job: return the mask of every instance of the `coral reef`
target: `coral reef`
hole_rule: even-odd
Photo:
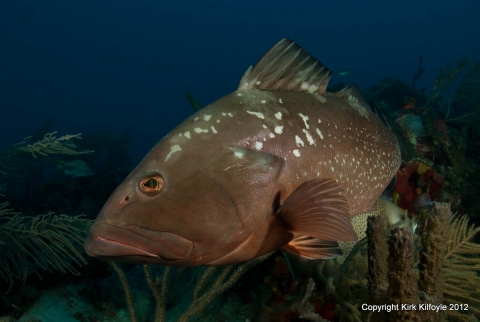
[[[368,218],[373,217],[384,217],[387,221],[387,228],[392,229],[395,227],[405,227],[413,230],[415,224],[415,220],[407,216],[404,211],[388,200],[380,198],[376,202],[375,206],[376,210],[374,211],[358,214],[352,218],[352,225],[359,240],[363,239],[366,235]],[[347,257],[358,242],[352,241],[350,242],[338,242],[339,246],[343,254],[331,260],[321,262],[316,268],[318,274],[323,275],[321,278],[325,279],[325,276],[336,274]]]
[[[395,186],[394,199],[395,202],[400,208],[405,209],[411,214],[417,213],[421,208],[425,208],[427,206],[433,201],[439,201],[442,196],[441,191],[445,181],[444,177],[435,170],[432,162],[424,159],[416,159],[407,164],[402,162],[402,164],[398,172]]]
[[[417,147],[417,139],[426,136],[426,130],[424,124],[423,118],[419,115],[411,114],[404,114],[397,117],[396,122],[402,127],[405,138],[414,146]]]
[[[367,99],[375,102],[387,117],[389,123],[399,142],[404,163],[408,165],[418,158],[433,168],[436,174],[441,174],[445,181],[436,183],[442,186],[440,195],[434,196],[422,187],[415,186],[424,190],[421,194],[411,194],[405,198],[413,200],[403,200],[400,206],[412,213],[417,206],[428,205],[429,201],[446,201],[452,203],[453,210],[465,213],[477,213],[480,208],[480,203],[474,200],[475,192],[480,189],[480,161],[478,152],[480,128],[480,96],[480,62],[470,66],[470,60],[464,57],[454,65],[446,64],[433,84],[431,93],[427,99],[423,94],[394,79],[384,79],[378,84],[364,92]],[[414,81],[420,76],[424,69],[420,62]]]
[[[384,78],[379,83],[363,92],[364,95],[367,101],[373,101],[388,115],[394,115],[396,114],[405,107],[406,99],[412,101],[413,98],[416,102],[415,105],[417,108],[424,105],[427,101],[422,92],[415,89],[398,80],[391,78]],[[414,110],[413,108],[408,110]]]
[[[369,218],[367,241],[363,240],[356,245],[342,266],[339,275],[328,279],[327,290],[337,301],[337,311],[340,315],[340,321],[348,321],[385,320],[387,316],[390,321],[443,321],[445,315],[456,321],[474,321],[473,313],[478,314],[480,309],[480,301],[478,300],[480,280],[476,272],[480,267],[480,245],[471,241],[480,229],[468,225],[468,219],[464,216],[451,219],[452,215],[449,204],[443,203],[434,203],[429,213],[421,216],[418,236],[414,235],[411,230],[397,227],[391,230],[387,239],[385,235],[386,223],[380,216]],[[365,303],[369,305],[385,305],[379,313],[361,307]],[[415,305],[416,310],[406,304]],[[400,306],[387,306],[398,303]]]

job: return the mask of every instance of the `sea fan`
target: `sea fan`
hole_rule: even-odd
[[[12,285],[16,278],[25,282],[28,275],[40,268],[51,271],[56,270],[64,272],[78,273],[72,264],[73,262],[79,265],[86,264],[83,252],[83,243],[92,221],[81,216],[73,217],[65,215],[56,215],[52,212],[34,217],[20,215],[8,209],[9,203],[2,203],[0,207],[0,276]]]
[[[474,227],[474,225],[468,225],[468,216],[457,217],[452,220],[449,229],[449,235],[447,243],[447,249],[442,268],[442,275],[444,279],[444,302],[460,305],[465,308],[465,303],[469,304],[467,312],[473,312],[480,315],[480,277],[476,274],[480,269],[480,244],[473,243],[472,240],[476,234],[480,232],[480,227]],[[458,312],[463,311],[448,310],[447,314],[452,316],[457,320],[470,321],[472,317]]]
[[[13,145],[9,148],[0,152],[0,175],[3,177],[21,177],[20,172],[24,172],[25,164],[39,157],[47,157],[50,155],[73,155],[88,154],[94,151],[82,150],[77,150],[77,146],[72,141],[72,139],[81,139],[80,134],[72,135],[65,135],[57,138],[55,132],[45,134],[43,139],[28,145],[29,136],[20,142]]]
[[[470,113],[448,121],[453,121],[462,119],[466,119],[470,120],[474,135],[478,138],[480,134],[480,62],[477,62],[463,77],[453,97],[453,100],[459,109],[467,111],[471,110]]]
[[[0,203],[0,277],[9,282],[11,287],[16,278],[24,282],[28,275],[40,268],[51,271],[56,270],[63,272],[77,273],[72,263],[81,264],[86,264],[83,251],[83,243],[92,221],[81,216],[74,217],[65,215],[57,215],[52,212],[34,217],[21,215],[9,208],[9,202]],[[6,150],[0,151],[0,177],[21,177],[25,175],[27,165],[41,157],[50,162],[56,161],[50,156],[87,154],[94,151],[78,150],[72,139],[80,139],[80,134],[56,137],[56,132],[44,134],[43,139],[30,144],[27,142],[27,138]]]

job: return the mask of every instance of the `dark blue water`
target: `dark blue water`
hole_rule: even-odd
[[[139,160],[152,145],[193,111],[184,96],[188,90],[202,103],[206,104],[234,90],[247,67],[255,62],[275,43],[283,37],[291,38],[335,72],[330,84],[339,82],[356,83],[363,89],[373,85],[388,75],[410,84],[418,66],[418,56],[423,53],[425,70],[416,88],[430,87],[441,68],[448,62],[455,62],[464,55],[480,60],[480,42],[473,36],[480,31],[480,2],[474,0],[381,2],[377,1],[280,1],[260,3],[256,1],[64,1],[17,1],[0,3],[0,146],[15,142],[29,135],[47,120],[61,134],[105,130],[119,133],[132,127],[135,138],[134,161]],[[338,76],[338,72],[345,69],[352,70],[346,77]]]

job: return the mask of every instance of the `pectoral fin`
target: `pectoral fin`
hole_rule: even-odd
[[[346,198],[339,193],[344,189],[334,179],[313,179],[302,184],[289,196],[277,212],[289,226],[291,232],[299,235],[310,236],[318,239],[322,241],[357,241],[357,236],[352,226]]]
[[[308,236],[300,236],[295,238],[286,245],[282,247],[282,250],[286,252],[310,259],[330,259],[335,258],[341,255],[342,253],[338,243],[334,241],[328,241],[322,240]]]

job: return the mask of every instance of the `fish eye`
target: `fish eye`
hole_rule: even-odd
[[[164,180],[161,176],[157,175],[145,178],[140,181],[140,187],[142,191],[150,194],[151,193],[158,193],[162,191],[164,186]]]

